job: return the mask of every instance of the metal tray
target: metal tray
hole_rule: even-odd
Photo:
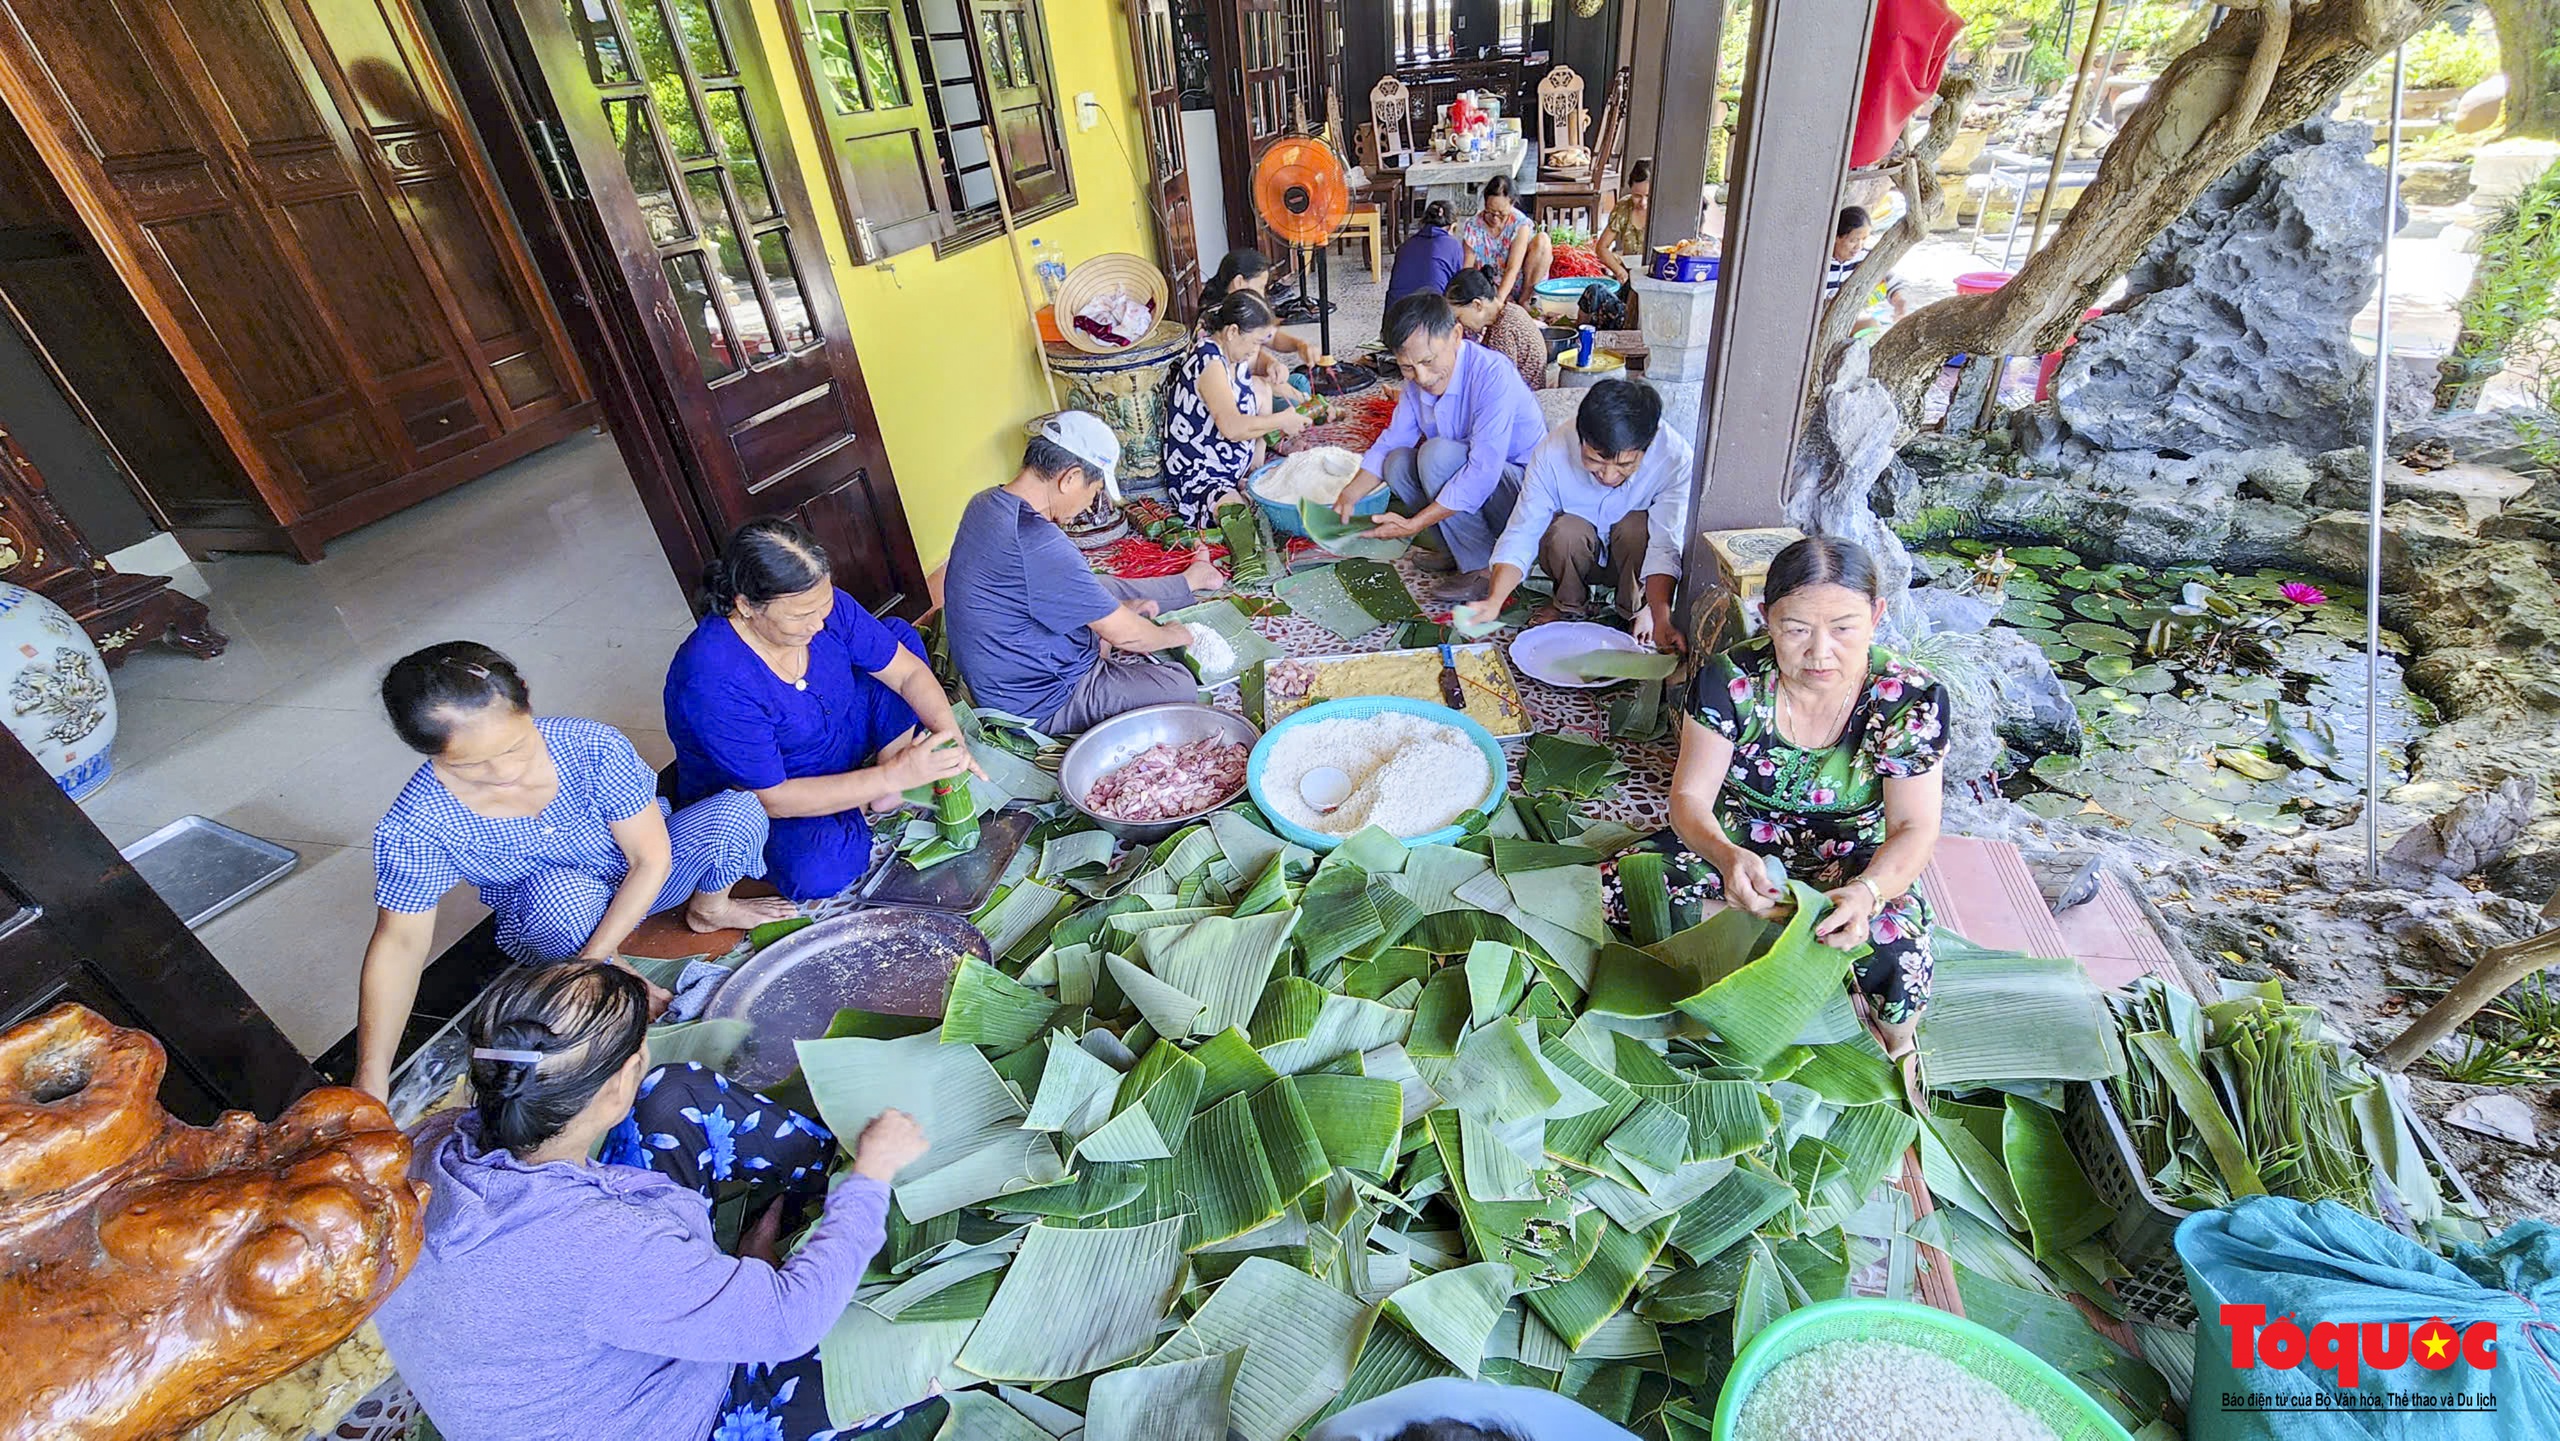
[[[876,906],[912,906],[970,916],[983,906],[1036,822],[1028,810],[1008,809],[981,817],[979,844],[971,851],[919,873],[904,857],[893,856],[875,868],[862,893],[865,903]]]
[[[941,1016],[951,975],[965,955],[992,961],[986,938],[963,918],[938,911],[906,908],[868,908],[809,926],[778,940],[746,961],[720,986],[702,1012],[703,1019],[737,1019],[749,1022],[751,1033],[729,1068],[730,1075],[754,1088],[772,1086],[799,1066],[794,1041],[823,1036],[839,1010],[849,1008],[889,1015],[928,1018]]]
[[[298,862],[298,852],[192,813],[173,821],[120,851],[122,856],[182,919],[190,929],[198,928],[286,876]]]
[[[1451,642],[1453,653],[1484,653],[1491,659],[1495,672],[1508,688],[1507,701],[1517,712],[1521,730],[1515,734],[1495,733],[1495,740],[1506,747],[1526,742],[1536,731],[1535,722],[1522,697],[1519,677],[1505,656],[1503,646],[1495,641]],[[1360,651],[1286,657],[1282,659],[1314,664],[1373,659],[1398,656],[1437,656],[1438,646],[1392,648],[1376,651]],[[1301,700],[1292,704],[1289,710],[1274,715],[1266,697],[1263,727],[1267,730],[1311,702]]]

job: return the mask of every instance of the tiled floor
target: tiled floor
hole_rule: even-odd
[[[685,595],[652,533],[610,438],[595,433],[577,437],[339,541],[314,566],[268,555],[230,557],[180,569],[178,584],[205,599],[231,647],[211,662],[156,646],[135,655],[113,678],[120,712],[114,778],[83,807],[119,847],[186,813],[203,815],[298,850],[302,861],[285,880],[203,928],[202,939],[306,1054],[317,1054],[353,1026],[358,969],[373,917],[370,833],[383,808],[420,760],[391,734],[374,689],[393,659],[435,641],[472,638],[502,649],[525,671],[539,711],[587,716],[620,727],[654,766],[670,759],[659,696],[666,662],[690,624]],[[486,914],[465,890],[446,900],[435,941],[439,950]]]

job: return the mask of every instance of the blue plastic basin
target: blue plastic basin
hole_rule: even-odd
[[[1307,534],[1295,503],[1282,503],[1265,499],[1255,488],[1255,482],[1280,464],[1280,458],[1275,458],[1258,467],[1248,476],[1244,492],[1270,519],[1274,531],[1281,535],[1303,537]],[[1384,513],[1391,499],[1390,492],[1382,485],[1355,505],[1352,512],[1356,516],[1374,516]]]
[[[1468,716],[1443,704],[1400,697],[1355,697],[1321,702],[1298,711],[1267,730],[1249,755],[1248,792],[1276,832],[1288,840],[1319,852],[1329,851],[1347,839],[1305,829],[1279,816],[1265,798],[1264,775],[1273,744],[1292,728],[1331,719],[1356,719],[1400,711],[1454,727],[1467,734],[1485,755],[1492,776],[1488,793],[1475,809],[1491,815],[1507,793],[1507,763],[1498,741],[1483,725]],[[1468,833],[1460,823],[1403,841],[1407,847],[1455,843]]]

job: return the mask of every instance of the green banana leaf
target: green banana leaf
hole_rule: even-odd
[[[1079,1376],[1133,1359],[1144,1352],[1177,1296],[1184,1265],[1180,1241],[1182,1222],[1177,1218],[1137,1227],[1071,1230],[1040,1224],[1030,1227],[988,1310],[954,1360],[957,1368],[992,1381],[1053,1381]],[[1076,1298],[1072,1308],[1059,1305],[1061,1297]]]
[[[1245,1353],[1238,1349],[1204,1355],[1194,1359],[1114,1370],[1094,1379],[1083,1419],[1085,1441],[1226,1441],[1233,1387]]]
[[[1002,1054],[1021,1048],[1044,1030],[1058,1003],[1051,996],[1024,985],[975,958],[965,958],[954,973],[946,1003],[941,1035],[946,1044],[982,1045]]]
[[[1329,506],[1312,501],[1301,501],[1298,508],[1302,526],[1319,547],[1337,556],[1391,561],[1403,554],[1411,542],[1405,539],[1375,537],[1369,534],[1376,517],[1359,517],[1346,521]]]
[[[1407,1284],[1389,1296],[1384,1305],[1386,1313],[1471,1379],[1477,1377],[1489,1342],[1515,1290],[1516,1276],[1510,1266],[1489,1261],[1443,1271]]]
[[[1147,1361],[1155,1365],[1241,1350],[1246,1354],[1231,1391],[1230,1421],[1246,1441],[1283,1441],[1324,1408],[1350,1379],[1358,1356],[1374,1324],[1376,1310],[1281,1262],[1255,1256],[1245,1261],[1186,1324]]]
[[[1016,1190],[1062,1180],[1066,1170],[1047,1134],[1021,1129],[1027,1114],[1020,1100],[975,1046],[943,1046],[937,1031],[890,1040],[842,1039],[797,1042],[804,1082],[823,1119],[839,1136],[854,1137],[882,1110],[906,1111],[932,1141],[928,1152],[897,1174],[891,1190],[907,1220],[918,1222]]]
[[[2051,1112],[2016,1096],[2005,1097],[2002,1159],[2014,1182],[2038,1260],[2050,1264],[2072,1246],[2101,1232],[2112,1220],[2113,1211],[2098,1199]]]

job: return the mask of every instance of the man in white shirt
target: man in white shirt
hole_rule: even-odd
[[[1532,623],[1585,615],[1593,580],[1614,576],[1616,607],[1636,640],[1673,651],[1684,647],[1669,612],[1682,561],[1692,463],[1692,447],[1677,433],[1661,424],[1661,395],[1642,382],[1612,378],[1590,388],[1574,420],[1555,427],[1536,448],[1505,529],[1493,549],[1489,593],[1485,600],[1458,609],[1461,621],[1483,625],[1499,614],[1534,562],[1555,583],[1553,603],[1537,611]]]

